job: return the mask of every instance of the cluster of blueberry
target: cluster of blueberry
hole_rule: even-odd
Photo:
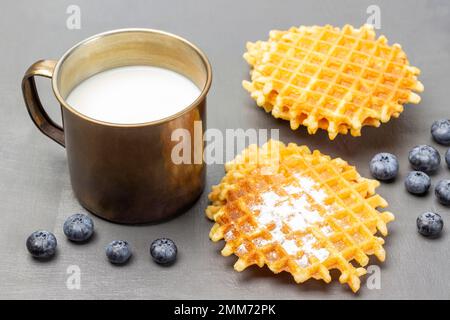
[[[44,230],[40,230],[32,233],[28,238],[26,242],[27,249],[34,258],[47,259],[51,257],[56,253],[57,241],[55,236],[50,232]],[[94,224],[92,219],[88,216],[84,214],[74,214],[65,221],[63,227],[63,232],[69,240],[76,242],[85,242],[90,239],[94,231]],[[172,240],[165,238],[161,238],[153,241],[150,246],[150,254],[155,262],[166,265],[173,263],[177,255],[177,248],[175,244]],[[109,261],[114,264],[123,264],[128,261],[132,254],[131,248],[128,242],[123,240],[114,240],[106,246],[106,255]]]
[[[434,172],[439,168],[441,161],[441,157],[438,151],[434,147],[427,145],[420,145],[413,148],[409,153],[408,159],[414,171],[409,172],[405,180],[405,186],[408,192],[417,195],[423,195],[428,191],[431,185],[431,179],[429,175]],[[373,157],[370,163],[370,172],[376,179],[385,181],[394,179],[397,175],[399,170],[399,164],[396,156],[389,153],[379,153]],[[443,228],[443,219],[439,214],[432,212],[424,212],[417,219],[417,224],[418,230],[422,235],[433,237],[439,235]],[[435,141],[440,144],[450,146],[450,120],[446,119],[442,119],[434,122],[431,128],[431,133]],[[435,188],[435,194],[439,202],[450,207],[450,179],[444,179],[439,181]],[[450,168],[450,147],[445,154],[445,160],[448,168]]]

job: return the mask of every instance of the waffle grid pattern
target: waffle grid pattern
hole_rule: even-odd
[[[314,134],[319,127],[328,131],[330,139],[334,139],[339,133],[345,134],[349,131],[353,136],[361,135],[361,128],[366,125],[379,127],[380,123],[389,121],[391,117],[398,117],[403,110],[403,103],[420,103],[420,98],[414,91],[419,92],[423,91],[423,85],[416,79],[420,72],[418,68],[410,66],[406,56],[400,45],[396,44],[389,46],[384,36],[376,37],[372,27],[366,25],[357,30],[347,24],[341,29],[330,26],[292,28],[287,31],[271,31],[269,41],[265,42],[248,43],[244,57],[253,68],[251,72],[251,82],[243,81],[244,88],[249,91],[258,104],[275,117],[290,121],[291,128],[295,130],[301,125],[306,126],[309,133]]]
[[[291,273],[298,284],[311,278],[320,279],[331,282],[330,269],[338,269],[341,274],[338,280],[342,283],[347,283],[355,293],[360,287],[360,277],[366,273],[365,267],[369,260],[369,255],[374,255],[381,261],[385,260],[384,240],[374,235],[379,231],[383,235],[388,235],[386,224],[395,218],[390,212],[379,212],[377,208],[387,207],[387,202],[374,191],[379,182],[360,177],[354,168],[341,159],[332,159],[317,151],[311,152],[307,147],[290,144],[287,147],[278,142],[272,141],[260,148],[254,146],[250,147],[239,157],[227,165],[227,173],[219,185],[214,187],[209,197],[212,203],[206,210],[207,216],[216,222],[210,233],[210,238],[214,241],[225,240],[226,244],[222,251],[223,256],[234,254],[239,258],[233,267],[239,272],[252,265],[267,266],[275,273],[285,271]],[[291,229],[289,223],[282,223],[282,240],[274,240],[273,231],[275,227],[273,223],[262,224],[258,218],[261,212],[257,210],[262,196],[266,192],[273,192],[291,201],[305,196],[311,209],[319,213],[321,219],[301,230]],[[312,192],[305,189],[296,194],[286,194],[286,186],[302,187],[295,176],[299,176],[315,181],[317,190],[324,190],[327,196],[322,204],[314,199]],[[269,175],[261,173],[261,167],[249,159],[266,158],[270,149],[279,150],[280,156],[277,171]],[[288,252],[281,241],[295,241],[298,252]],[[351,261],[355,261],[362,267],[354,267]],[[320,257],[317,252],[327,252],[325,256]]]

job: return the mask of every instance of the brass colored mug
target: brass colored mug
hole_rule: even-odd
[[[182,212],[194,202],[204,190],[205,166],[204,161],[177,164],[172,161],[172,149],[179,142],[172,141],[171,134],[177,128],[185,129],[194,136],[194,122],[200,123],[201,138],[206,127],[206,96],[211,84],[212,74],[210,63],[204,53],[188,41],[175,35],[151,29],[122,29],[99,34],[82,41],[67,51],[59,61],[47,60],[36,61],[25,73],[22,84],[22,89],[26,105],[32,120],[43,133],[66,148],[72,187],[78,200],[87,210],[110,221],[122,223],[143,223],[161,220]],[[84,80],[95,74],[113,68],[131,65],[148,65],[170,69],[186,76],[200,88],[201,94],[193,103],[181,111],[161,120],[136,124],[115,124],[92,119],[80,113],[65,101],[71,90]],[[58,126],[48,115],[40,102],[35,83],[35,76],[51,77],[53,92],[61,106],[63,127]],[[192,138],[190,144],[192,157],[203,159],[203,143],[201,139],[200,148]]]

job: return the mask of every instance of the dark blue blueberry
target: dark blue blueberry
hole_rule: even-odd
[[[446,153],[445,156],[445,160],[448,168],[450,168],[450,148],[449,148]]]
[[[435,194],[440,203],[444,204],[445,205],[450,205],[450,179],[445,179],[440,181],[439,182],[435,188]]]
[[[434,148],[428,145],[420,145],[415,147],[410,151],[409,156],[409,161],[414,169],[420,171],[430,173],[435,171],[438,169],[441,160],[439,152]]]
[[[431,237],[435,237],[439,235],[443,228],[443,223],[444,225],[442,218],[439,214],[432,212],[425,212],[418,216],[417,220],[417,224],[418,232],[424,236]]]
[[[40,258],[44,258],[42,259],[53,257],[56,251],[57,243],[56,237],[52,233],[42,230],[33,232],[27,239],[26,244],[28,250],[33,257]]]
[[[407,176],[405,180],[405,186],[408,192],[412,193],[413,194],[418,194],[418,195],[426,193],[430,187],[431,183],[431,179],[430,178],[426,173],[419,171],[411,171]]]
[[[84,214],[75,214],[69,217],[68,217],[63,226],[63,230],[68,239],[73,241],[80,242],[85,241],[91,237],[93,233],[94,229],[94,224],[92,219],[88,216]]]
[[[388,153],[379,153],[374,156],[370,162],[370,171],[373,176],[374,177],[379,180],[389,180],[393,179],[397,176],[399,169],[399,164],[396,156],[392,154]]]
[[[127,241],[119,240],[115,240],[108,244],[106,248],[106,255],[110,262],[114,264],[122,264],[128,261],[131,256],[132,252],[130,246]]]
[[[431,127],[431,133],[435,141],[440,144],[445,145],[450,145],[450,120],[446,119],[441,119],[434,122]]]
[[[168,264],[174,262],[176,258],[177,254],[177,247],[173,241],[167,238],[163,238],[154,240],[150,247],[150,253],[154,261],[160,264]]]

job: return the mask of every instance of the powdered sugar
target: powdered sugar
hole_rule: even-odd
[[[325,236],[329,236],[333,233],[333,229],[330,226],[326,225],[324,226],[320,229],[322,233],[324,233]]]
[[[309,263],[307,255],[303,255],[302,257],[296,260],[297,264],[302,267],[305,268],[309,265]]]
[[[230,229],[229,231],[225,233],[224,238],[227,241],[233,240],[234,239],[234,235],[232,230]]]
[[[320,261],[324,260],[328,257],[329,253],[325,248],[317,249],[313,247],[317,239],[311,235],[304,236],[303,244],[300,248],[294,240],[286,239],[287,234],[282,230],[285,225],[292,231],[305,231],[311,225],[320,223],[324,220],[320,213],[312,206],[310,198],[312,198],[316,204],[324,208],[326,212],[332,208],[324,203],[327,198],[327,193],[311,178],[302,176],[294,173],[295,183],[283,187],[283,189],[288,195],[281,195],[271,190],[261,194],[261,202],[251,207],[251,209],[259,212],[256,218],[259,224],[266,226],[271,225],[270,233],[273,242],[278,242],[285,250],[290,255],[296,255],[298,251],[304,251],[303,257],[296,261],[303,266],[308,264],[308,256],[313,255]],[[323,229],[330,233],[330,229]]]
[[[257,247],[261,247],[267,244],[268,242],[268,241],[262,238],[255,238],[257,239],[253,239],[252,241]]]
[[[317,185],[315,181],[308,177],[304,177],[298,174],[294,174],[294,176],[305,191],[306,192],[318,203],[324,205],[324,201],[327,197],[327,196],[326,192],[322,189],[321,188],[317,188]]]
[[[291,195],[292,194],[296,194],[301,192],[304,190],[300,187],[292,186],[293,185],[289,185],[282,188],[287,192],[287,193]]]
[[[318,249],[313,247],[316,244],[317,240],[313,235],[309,234],[302,238],[303,245],[302,248],[306,256],[314,255],[320,262],[323,262],[329,255],[329,253],[327,249],[321,248]]]
[[[286,251],[288,254],[292,255],[296,255],[299,249],[295,241],[296,240],[285,240],[282,244],[282,246]]]
[[[247,250],[244,244],[241,244],[237,249],[237,253],[241,255],[247,253]]]
[[[330,253],[329,252],[328,250],[324,248],[322,248],[314,250],[313,255],[321,262],[325,261],[328,257]]]

